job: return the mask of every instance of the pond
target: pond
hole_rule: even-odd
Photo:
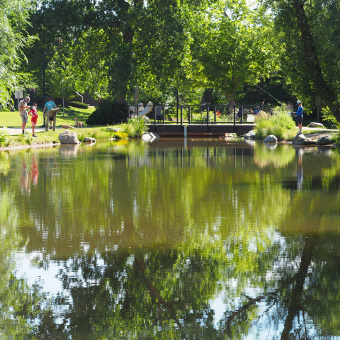
[[[19,339],[244,339],[332,338],[340,336],[339,290],[340,286],[340,230],[339,226],[340,164],[340,150],[327,148],[295,148],[290,145],[267,146],[262,143],[173,139],[146,144],[138,141],[102,142],[92,146],[85,145],[15,151],[0,153],[0,264],[0,338]]]

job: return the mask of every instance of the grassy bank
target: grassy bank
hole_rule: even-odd
[[[62,107],[57,115],[57,125],[60,126],[64,124],[74,126],[75,124],[75,118],[78,118],[78,120],[85,123],[85,122],[88,117],[95,109],[93,106],[87,109],[82,109],[73,107],[65,108],[64,114]],[[0,112],[0,127],[4,126],[10,128],[21,128],[21,118],[18,111],[13,112]],[[37,126],[43,126],[43,119],[42,108],[38,108],[38,117]],[[30,124],[30,116],[29,121],[27,125],[29,128]]]
[[[21,125],[21,119],[18,112],[0,112],[0,147],[12,148],[53,144],[59,143],[58,136],[65,129],[59,129],[63,125],[67,125],[74,126],[74,121],[75,117],[84,122],[89,115],[93,112],[93,109],[83,109],[69,108],[63,117],[61,112],[57,116],[57,127],[56,131],[46,131],[40,132],[36,131],[36,137],[32,137],[31,133],[14,135],[10,135],[7,128],[16,128],[20,129]],[[77,135],[79,141],[83,141],[85,137],[90,137],[98,140],[119,139],[123,139],[140,137],[147,129],[144,120],[136,119],[130,119],[127,123],[113,126],[91,127],[78,128],[73,130]],[[38,128],[43,122],[42,117],[38,117]],[[30,131],[30,122],[27,125]]]
[[[30,134],[9,135],[7,130],[2,128],[0,131],[0,148],[16,148],[22,146],[39,146],[59,143],[58,136],[65,129],[59,129],[55,131],[37,132],[35,138]],[[122,125],[107,127],[100,127],[86,128],[73,130],[77,135],[78,139],[82,142],[86,136],[97,140],[124,139],[140,137],[145,130],[140,128],[136,129],[134,128],[133,124],[122,124]]]

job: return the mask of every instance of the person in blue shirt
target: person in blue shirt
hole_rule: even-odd
[[[298,135],[302,134],[302,128],[303,112],[303,108],[302,104],[300,100],[297,101],[298,108],[296,114],[296,118],[299,129]]]
[[[260,109],[258,105],[254,111],[254,114],[257,115],[260,111]]]
[[[50,129],[52,129],[52,124],[54,120],[54,115],[56,115],[56,112],[59,110],[55,103],[53,102],[52,97],[49,97],[49,100],[45,103],[43,111],[43,115],[45,118],[45,116],[49,118]],[[48,128],[48,124],[46,120],[46,132]]]

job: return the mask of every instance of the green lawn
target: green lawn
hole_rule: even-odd
[[[63,111],[62,107],[57,115],[56,125],[60,126],[64,124],[75,126],[75,118],[77,117],[79,121],[83,122],[85,126],[86,118],[96,109],[92,107],[87,109],[82,109],[73,107],[65,108],[65,114],[63,117]],[[18,111],[13,112],[0,112],[0,128],[4,127],[13,128],[21,128],[21,118]],[[38,108],[38,120],[37,125],[38,127],[43,125],[43,119],[42,108]],[[27,125],[29,128],[30,124],[30,116],[29,121]]]

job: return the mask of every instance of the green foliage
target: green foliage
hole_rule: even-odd
[[[115,131],[117,132],[113,132],[111,135],[111,138],[118,139],[127,139],[129,137],[128,133],[124,132],[123,132]]]
[[[20,134],[15,138],[20,144],[27,145],[31,145],[32,143],[32,139],[31,135],[30,135],[26,133],[24,134]]]
[[[99,128],[101,129],[97,129],[92,133],[91,137],[92,137],[98,140],[101,139],[108,139],[113,138],[120,139],[124,139],[128,138],[128,135],[125,133],[118,131],[108,130],[110,129]]]
[[[88,109],[88,105],[85,103],[80,102],[76,101],[70,101],[69,104],[71,106],[76,107],[74,108]]]
[[[11,100],[11,96],[13,91],[18,88],[18,85],[22,85],[22,79],[25,76],[20,69],[20,65],[23,59],[22,51],[28,43],[32,41],[32,37],[25,32],[28,18],[33,2],[29,1],[19,0],[14,2],[10,0],[2,0],[0,4],[0,34],[1,38],[0,61],[0,104],[6,106],[7,102]]]
[[[148,130],[144,119],[138,118],[130,118],[126,124],[121,124],[120,127],[120,131],[127,134],[128,136],[132,138],[139,137]]]
[[[263,115],[260,118],[256,119],[255,135],[257,139],[263,139],[272,134],[276,136],[280,140],[286,139],[288,131],[292,130],[296,128],[295,122],[293,120],[291,116],[286,113],[279,113],[271,116]]]
[[[0,146],[8,146],[9,144],[9,137],[7,129],[4,126],[1,130],[0,128]]]
[[[128,104],[122,104],[109,100],[105,100],[98,106],[94,112],[90,115],[86,121],[86,125],[110,125],[119,124],[127,120],[128,112]]]
[[[338,48],[340,40],[340,32],[337,24],[340,18],[340,11],[337,3],[333,1],[313,0],[308,3],[304,2],[300,3],[295,0],[281,1],[273,0],[269,0],[276,30],[275,36],[279,39],[284,47],[281,54],[281,67],[287,83],[291,87],[291,92],[302,98],[306,108],[314,108],[318,100],[322,106],[327,106],[335,108],[339,108],[338,101],[340,90],[339,82],[340,70],[339,64],[333,61],[339,59],[340,53]]]
[[[84,138],[89,136],[89,133],[87,129],[82,129],[82,131],[81,132],[77,132],[77,137],[80,142],[83,142]],[[92,133],[91,136],[92,138]]]
[[[209,12],[205,15],[202,13],[198,14],[196,25],[191,27],[193,40],[190,59],[185,60],[190,71],[190,77],[207,86],[220,90],[229,101],[237,100],[245,83],[254,84],[274,71],[278,69],[277,56],[280,50],[280,46],[276,46],[275,40],[271,34],[272,23],[263,6],[259,5],[255,8],[251,8],[246,1],[230,2],[220,2],[210,8]]]
[[[278,148],[276,148],[274,152],[267,147],[264,143],[257,143],[254,147],[254,161],[258,166],[262,168],[267,167],[282,168],[287,166],[295,160],[296,154],[295,149],[291,147],[291,145],[286,144],[282,145]]]
[[[321,108],[322,117],[323,121],[332,128],[338,129],[340,128],[340,124],[334,116],[331,111],[329,107],[328,106]]]
[[[191,116],[191,122],[207,122],[207,112],[205,111],[197,113],[192,113]],[[216,115],[216,121],[226,121],[230,120],[230,119],[229,115]],[[213,122],[215,118],[214,115],[214,111],[210,111],[209,114],[209,121]]]
[[[340,144],[340,132],[335,133],[337,134],[332,135],[331,140],[331,142],[336,144]]]
[[[192,113],[191,117],[191,121],[194,122],[205,122],[207,120],[207,116],[206,112],[201,112],[203,113]]]

